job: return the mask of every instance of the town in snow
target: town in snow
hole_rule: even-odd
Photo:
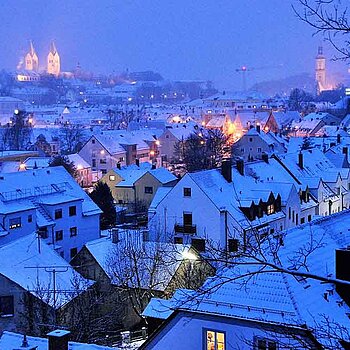
[[[178,0],[176,4],[156,1],[86,1],[58,2],[4,0],[1,6],[0,105],[0,350],[107,350],[192,349],[215,350],[350,349],[350,18],[345,0],[257,0],[212,2]]]

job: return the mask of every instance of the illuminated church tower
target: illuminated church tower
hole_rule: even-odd
[[[38,57],[35,51],[32,41],[30,41],[30,48],[28,53],[26,54],[25,59],[25,70],[29,71],[33,71],[37,72],[38,70],[39,63],[38,61]]]
[[[54,42],[52,42],[50,46],[50,51],[47,57],[47,73],[50,74],[57,76],[60,74],[60,57],[55,46]]]
[[[319,94],[323,91],[327,89],[326,82],[326,59],[324,55],[323,54],[323,48],[321,45],[318,49],[318,54],[316,57],[315,77],[317,85],[317,94]]]

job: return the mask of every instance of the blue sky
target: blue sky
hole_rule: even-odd
[[[68,0],[64,1],[48,0],[1,0],[0,22],[0,38],[2,45],[0,56],[0,67],[14,69],[29,40],[33,40],[42,63],[49,46],[50,40],[55,39],[59,51],[61,55],[63,70],[71,70],[79,60],[84,69],[100,72],[119,72],[127,68],[132,71],[151,70],[159,71],[166,79],[212,79],[220,85],[234,85],[240,79],[235,69],[243,65],[255,68],[266,67],[275,67],[250,73],[250,82],[286,76],[304,72],[313,72],[315,54],[322,37],[312,37],[313,30],[296,18],[291,7],[294,0],[118,0]],[[332,70],[345,72],[345,64],[328,63]],[[329,57],[335,53],[326,45],[325,50]]]

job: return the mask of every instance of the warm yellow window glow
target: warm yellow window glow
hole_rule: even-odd
[[[272,204],[271,204],[267,206],[267,215],[270,215],[274,213],[275,211],[274,205]]]
[[[207,345],[206,350],[225,350],[225,334],[220,332],[210,331],[206,331],[206,333]]]

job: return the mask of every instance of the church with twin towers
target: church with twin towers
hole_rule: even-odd
[[[50,45],[50,49],[47,58],[46,73],[56,76],[59,76],[61,71],[60,62],[60,57],[53,40]],[[31,40],[28,53],[25,56],[25,70],[28,71],[39,72],[39,59],[34,47],[33,43]]]

